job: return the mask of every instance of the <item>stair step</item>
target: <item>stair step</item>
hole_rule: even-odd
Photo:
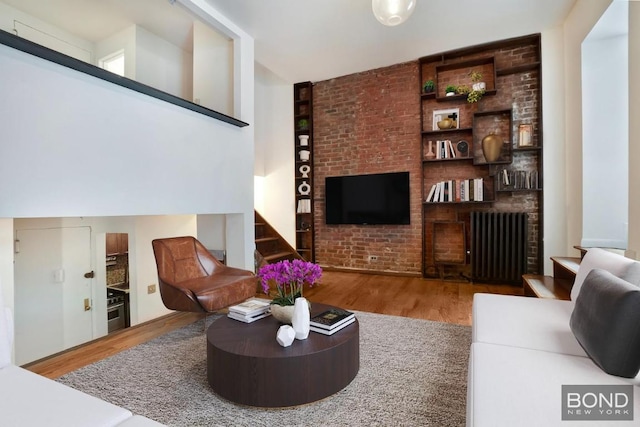
[[[531,296],[540,298],[564,300],[570,300],[570,290],[573,283],[573,279],[567,279],[541,275],[526,274],[522,276],[523,280],[524,292],[526,296]]]
[[[255,241],[256,245],[258,243],[262,243],[275,241],[279,241],[279,238],[277,237],[265,237],[261,238],[256,238]]]
[[[263,256],[266,261],[268,262],[279,259],[290,258],[295,258],[295,255],[291,252],[279,252],[277,253],[265,255]]]
[[[556,278],[573,280],[577,274],[581,260],[581,258],[577,257],[554,257],[556,256],[550,258],[552,259],[554,271],[553,277]]]

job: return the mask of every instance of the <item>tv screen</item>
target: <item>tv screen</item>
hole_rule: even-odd
[[[326,224],[410,224],[410,216],[409,172],[397,172],[380,174],[326,177],[325,183]]]

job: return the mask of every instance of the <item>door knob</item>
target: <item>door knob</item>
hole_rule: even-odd
[[[91,271],[84,274],[85,279],[86,278],[94,278],[95,274],[94,275],[94,271]]]

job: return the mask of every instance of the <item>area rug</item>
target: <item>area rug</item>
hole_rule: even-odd
[[[170,426],[424,426],[455,427],[464,426],[465,418],[467,367],[471,337],[470,327],[393,316],[356,312],[360,325],[360,371],[350,385],[334,395],[316,402],[291,408],[265,409],[237,405],[217,396],[208,386],[206,371],[206,336],[201,322],[187,326],[61,377],[60,382]]]

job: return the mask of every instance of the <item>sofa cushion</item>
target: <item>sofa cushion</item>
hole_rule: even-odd
[[[117,425],[132,416],[131,412],[127,410],[31,372],[14,365],[10,365],[0,370],[0,425],[7,426],[83,427],[97,426],[104,427]]]
[[[478,293],[474,295],[472,313],[473,318],[472,327],[472,342],[481,342],[533,349],[586,357],[588,357],[574,336],[569,326],[569,321],[574,305],[572,301],[566,301],[515,296]]]
[[[640,288],[631,284],[607,271],[593,268],[587,276],[583,284],[570,320],[570,327],[578,341],[592,360],[606,372],[610,374],[628,378],[634,378],[640,370]]]
[[[574,423],[561,421],[562,404],[561,393],[561,385],[629,385],[635,382],[606,374],[588,358],[527,349],[482,343],[472,343],[469,363],[467,397],[467,427],[482,427],[511,426],[525,427],[532,426],[555,426],[634,425],[633,421],[595,424],[598,422]],[[636,421],[640,412],[640,392],[634,387],[633,406]]]
[[[627,270],[635,261],[618,254],[598,248],[592,248],[587,251],[580,264],[571,292],[571,300],[575,301],[579,293],[583,283],[589,272],[594,268],[598,268],[606,270],[619,277],[626,273]]]

